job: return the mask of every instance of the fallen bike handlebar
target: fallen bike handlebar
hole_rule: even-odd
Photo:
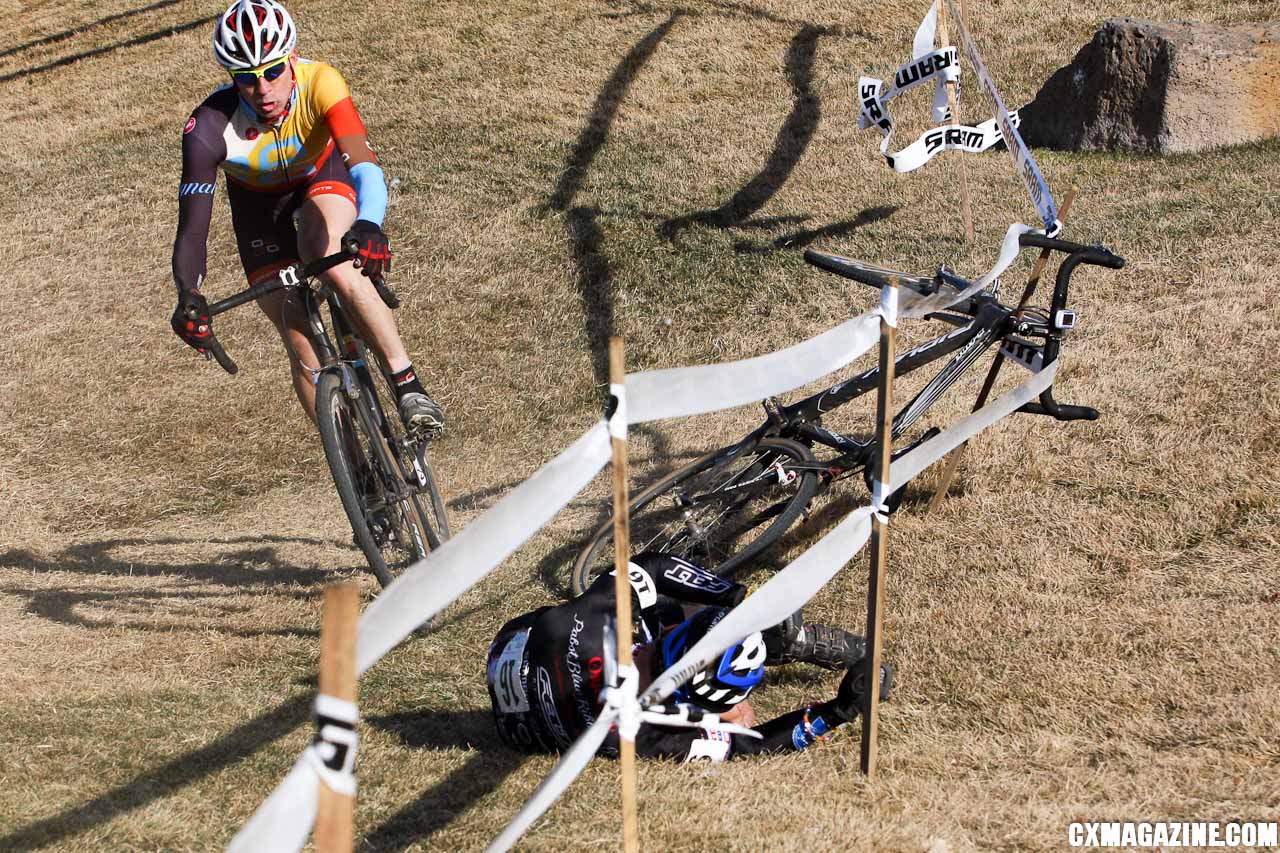
[[[1062,252],[1069,255],[1058,267],[1049,315],[1053,323],[1057,323],[1060,315],[1065,311],[1071,276],[1079,264],[1096,265],[1111,269],[1123,269],[1126,261],[1101,245],[1088,246],[1032,233],[1025,233],[1020,236],[1020,245]],[[1053,399],[1051,387],[1040,394],[1039,403],[1027,403],[1019,410],[1033,414],[1049,415],[1060,421],[1081,420],[1096,420],[1099,416],[1098,412],[1090,407],[1058,403]],[[1056,359],[1060,346],[1060,334],[1051,334],[1045,342],[1043,356],[1046,365]]]
[[[1080,263],[1092,264],[1120,270],[1125,264],[1124,259],[1100,245],[1085,245],[1044,236],[1036,233],[1028,232],[1019,236],[1020,245],[1026,247],[1036,247],[1065,253],[1079,258],[1073,266]]]

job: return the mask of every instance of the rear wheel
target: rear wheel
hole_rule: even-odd
[[[323,447],[341,502],[351,524],[356,541],[381,585],[387,586],[406,568],[440,544],[420,495],[410,488],[392,447],[380,430],[372,427],[373,415],[369,406],[360,411],[343,389],[340,374],[326,371],[320,378],[317,388],[317,419]]]
[[[817,491],[819,465],[807,446],[782,438],[763,438],[749,444],[713,451],[638,493],[630,498],[630,541],[632,554],[653,549],[680,556],[724,576],[733,575],[777,540],[798,520]],[[596,576],[613,568],[613,523],[611,518],[601,525],[574,561],[570,582],[575,595],[583,593]]]

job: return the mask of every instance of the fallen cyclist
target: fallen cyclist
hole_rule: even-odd
[[[636,739],[636,753],[641,756],[722,761],[735,756],[803,750],[859,715],[863,702],[864,639],[837,628],[801,622],[798,613],[774,628],[753,634],[728,649],[707,668],[693,676],[667,702],[684,702],[720,716],[721,721],[755,729],[760,739],[717,728],[676,728],[642,723]],[[487,660],[487,680],[496,727],[504,744],[523,752],[556,752],[568,748],[599,716],[605,668],[604,628],[615,612],[615,580],[612,574],[600,576],[583,594],[560,605],[541,608],[506,622],[492,643]],[[629,577],[636,620],[633,651],[642,689],[677,660],[744,598],[746,589],[675,556],[647,551],[631,559]],[[766,665],[802,662],[845,672],[834,698],[802,707],[759,725],[747,696],[763,680]],[[880,697],[886,699],[892,683],[892,669],[883,664],[880,675]],[[617,755],[617,727],[605,739],[600,754]]]

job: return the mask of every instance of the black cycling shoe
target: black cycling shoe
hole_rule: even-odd
[[[765,665],[799,662],[807,663],[834,671],[847,669],[856,665],[865,656],[866,646],[864,638],[841,629],[814,623],[805,623],[789,639],[784,635],[765,636],[766,646],[769,652]]]
[[[418,439],[427,439],[437,437],[444,429],[444,413],[441,406],[424,393],[414,393],[410,392],[400,398],[398,405],[400,415],[410,435]]]

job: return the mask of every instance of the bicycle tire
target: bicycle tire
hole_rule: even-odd
[[[446,507],[437,485],[434,473],[427,458],[426,443],[421,441],[418,446],[417,455],[418,464],[425,480],[423,487],[429,499],[429,503],[432,525],[438,540],[431,547],[438,548],[440,543],[448,539],[451,535],[447,517]]]
[[[376,395],[379,418],[388,442],[391,446],[405,448],[405,453],[397,457],[406,478],[414,477],[418,479],[415,498],[419,514],[425,520],[428,543],[431,550],[437,549],[450,535],[445,504],[437,485],[435,476],[427,454],[427,448],[430,442],[426,439],[409,439],[405,427],[398,417],[385,415],[387,401],[395,401],[397,397],[391,378],[382,369],[370,368],[366,372],[378,375],[382,381],[378,385],[382,390],[382,394]],[[359,356],[366,365],[372,365],[366,345],[359,343]],[[427,499],[425,512],[421,501],[416,501],[416,496],[425,492]]]
[[[384,462],[391,452],[381,434],[367,430],[343,387],[340,374],[331,371],[322,374],[317,385],[316,410],[321,441],[334,483],[358,544],[378,582],[385,588],[408,566],[428,553],[434,536],[416,494],[395,483],[404,479]],[[358,466],[368,472],[360,484],[357,480]]]
[[[723,577],[733,575],[781,537],[801,517],[818,490],[820,465],[808,447],[792,440],[770,437],[710,452],[630,497],[631,548],[634,553],[653,548],[684,557]],[[599,527],[575,559],[571,571],[571,589],[578,596],[591,584],[593,577],[613,567],[613,523],[612,516]],[[672,507],[654,507],[654,500],[675,490],[680,490]],[[774,470],[788,477],[766,487],[766,474]],[[704,526],[689,516],[700,507],[699,519],[708,521]],[[758,506],[758,511],[748,516],[746,510]]]

